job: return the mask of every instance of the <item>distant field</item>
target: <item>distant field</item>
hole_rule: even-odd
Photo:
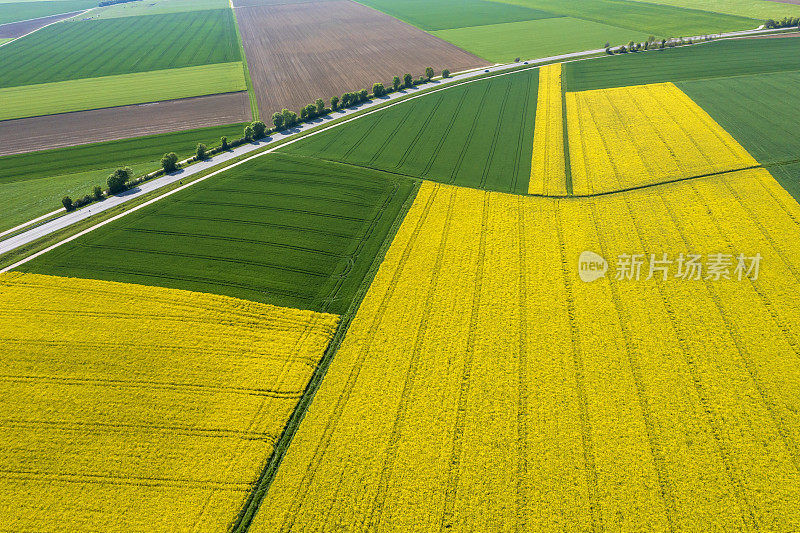
[[[109,6],[97,9],[79,19],[105,19],[136,16],[163,14],[222,9],[229,8],[228,0],[145,0]]]
[[[339,313],[345,312],[408,197],[415,191],[415,182],[385,173],[271,154],[192,187],[48,253],[23,266],[26,271],[147,284],[224,294],[277,305]]]
[[[606,42],[616,45],[633,41],[643,41],[650,37],[648,33],[571,17],[560,17],[492,25],[488,25],[451,29],[432,32],[433,34],[492,62],[511,62],[517,57],[528,59],[552,56],[579,50],[586,50],[602,48]]]
[[[529,180],[538,84],[538,70],[531,70],[449,89],[410,101],[291,145],[284,150],[288,152],[386,170],[446,183],[511,192],[527,192]]]
[[[751,39],[745,40],[728,40],[688,47],[682,47],[661,51],[629,54],[597,60],[568,63],[565,68],[565,88],[569,91],[576,91],[671,81],[679,81],[785,71],[800,70],[800,56],[797,52],[797,42],[793,39]]]
[[[241,60],[231,11],[227,9],[161,15],[145,17],[129,17],[107,20],[59,23],[48,27],[0,48],[0,62],[4,65],[0,75],[0,87],[12,87],[61,81],[221,63],[237,62]]]
[[[554,17],[556,14],[546,11],[488,0],[405,0],[401,2],[393,0],[361,0],[360,3],[377,9],[427,31],[530,20]]]
[[[687,9],[630,0],[571,0],[567,2],[559,0],[504,0],[512,4],[550,11],[560,14],[656,35],[679,37],[719,32],[725,30],[753,29],[763,22],[758,20],[697,10]],[[566,34],[564,39],[569,39],[573,36]]]
[[[108,175],[118,166],[131,166],[137,174],[159,169],[161,156],[166,152],[175,151],[182,159],[193,154],[197,143],[218,145],[220,136],[235,138],[241,137],[243,125],[233,125],[167,134],[10,156],[0,157],[0,202],[4,207],[0,214],[0,232],[57,209],[61,207],[61,198],[65,195],[70,195],[74,198],[88,194],[95,185],[104,186]]]
[[[731,134],[762,164],[780,166],[770,166],[769,171],[800,202],[800,169],[797,164],[800,160],[800,137],[797,133],[797,127],[800,122],[800,92],[796,91],[800,83],[800,71],[683,82],[677,85],[705,110]]]
[[[0,275],[0,302],[3,375],[0,379],[3,467],[0,473],[0,520],[6,528],[19,531],[126,532],[225,531],[242,507],[337,326],[338,316],[276,307],[214,295],[92,280],[9,273]]]
[[[234,62],[173,69],[169,69],[94,78],[89,78],[0,89],[0,97],[5,102],[0,111],[0,120],[102,108],[246,90],[246,85],[241,62]]]
[[[375,82],[390,83],[393,76],[410,73],[416,77],[423,74],[426,67],[431,66],[438,72],[447,67],[453,72],[486,65],[486,61],[453,45],[378,11],[348,0],[335,0],[320,3],[313,2],[237,7],[236,16],[240,28],[247,61],[261,115],[267,119],[275,112],[284,108],[297,109],[320,98],[329,101],[330,97],[351,91],[370,89]]]
[[[800,16],[800,6],[785,2],[766,0],[636,0],[646,2],[695,9],[766,20],[767,18],[780,19],[786,16]]]
[[[4,2],[0,3],[0,24],[3,24],[25,20],[44,17],[57,14],[79,11],[98,6],[96,0],[54,0],[52,1],[10,2],[6,3]]]

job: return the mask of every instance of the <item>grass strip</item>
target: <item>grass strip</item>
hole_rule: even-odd
[[[239,46],[241,58],[251,111],[252,120],[256,122],[260,118],[256,96],[249,70],[246,54],[244,48],[241,34],[234,6],[233,5],[232,0],[230,0],[229,5],[232,13],[237,40]]]
[[[230,529],[232,533],[246,533],[273,481],[284,456],[329,368],[331,363],[375,276],[398,230],[415,199],[421,183],[418,181],[406,200],[401,210],[376,255],[370,268],[346,313],[342,316],[336,331],[319,364],[316,368],[303,394],[297,404],[274,448],[273,452],[241,511]]]

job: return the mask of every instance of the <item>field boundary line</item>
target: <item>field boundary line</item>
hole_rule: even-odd
[[[406,421],[408,404],[412,400],[411,395],[414,389],[417,375],[423,356],[423,348],[430,324],[430,314],[433,309],[431,302],[435,295],[444,260],[448,239],[451,231],[452,215],[458,190],[449,190],[450,196],[446,213],[426,294],[424,307],[419,318],[419,322],[404,379],[390,434],[384,453],[383,462],[378,479],[377,485],[370,509],[366,527],[370,530],[376,530],[380,527],[387,495],[387,490],[394,471],[395,461],[403,429]]]
[[[562,120],[562,137],[564,162],[565,182],[567,195],[573,195],[573,189],[569,140],[569,127],[567,114],[566,93],[562,68],[559,74],[560,95]]]
[[[355,294],[350,307],[341,317],[336,331],[318,365],[315,369],[303,394],[297,404],[275,445],[273,451],[238,515],[232,523],[229,529],[232,533],[243,533],[247,532],[263,500],[273,481],[284,456],[328,370],[374,278],[406,215],[415,201],[420,189],[421,182],[415,182],[415,186],[411,191],[376,255],[359,289]],[[435,197],[436,190],[433,190],[418,224],[418,230],[426,218]],[[416,240],[420,231],[415,231],[406,247],[407,251]],[[399,266],[401,270],[409,253],[404,253]],[[382,314],[388,304],[387,297],[379,309]]]
[[[520,158],[526,137],[526,128],[528,121],[528,110],[530,99],[530,88],[532,75],[526,76],[526,84],[524,94],[523,108],[520,115],[522,118],[519,128],[518,141],[515,153],[516,154],[511,185],[510,192],[517,194],[517,183],[519,179],[520,163]],[[533,118],[535,123],[535,110]]]
[[[351,367],[342,390],[337,400],[332,414],[326,421],[322,437],[314,448],[312,461],[307,468],[300,483],[302,488],[306,488],[312,483],[320,463],[320,459],[326,452],[335,429],[363,368],[363,363],[369,354],[370,346],[363,343],[358,351],[355,363]],[[422,229],[429,216],[437,195],[440,190],[440,186],[436,185],[431,192],[409,238],[406,242],[396,267],[389,280],[388,287],[381,297],[376,312],[368,320],[369,324],[366,337],[373,337],[385,315],[398,284],[399,279],[406,267],[413,248],[416,244]],[[293,520],[298,508],[302,506],[307,494],[301,490],[296,491],[291,507],[291,512],[284,516],[281,531],[285,531],[293,526],[293,522],[287,526],[287,521]],[[367,293],[369,287],[365,287],[363,292]]]
[[[354,258],[356,258],[362,253],[368,239],[373,234],[387,207],[399,193],[401,188],[399,181],[395,181],[394,186],[386,190],[383,199],[383,203],[378,209],[374,209],[375,216],[369,220],[364,230],[360,232],[360,238],[358,242],[352,249],[349,254],[345,256],[348,260],[346,267],[339,272],[336,282],[329,292],[322,299],[322,311],[328,312],[329,305],[337,300],[339,292],[344,284],[346,280],[345,276],[351,271],[355,263]]]
[[[512,91],[512,83],[508,82],[498,114],[499,119],[493,133],[489,151],[486,158],[481,176],[480,185],[481,189],[485,188],[491,164],[494,158],[495,152],[505,116],[505,112],[509,96]]]
[[[492,192],[484,191],[483,205],[477,255],[475,266],[475,282],[470,312],[469,329],[467,333],[467,341],[458,391],[458,399],[452,432],[450,456],[445,496],[440,524],[440,531],[460,530],[460,527],[453,527],[456,515],[456,502],[461,481],[461,465],[464,447],[466,418],[475,356],[477,332],[480,318],[484,277],[486,266],[487,233],[489,232],[489,216],[491,208]]]

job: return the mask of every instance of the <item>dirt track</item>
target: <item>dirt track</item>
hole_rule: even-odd
[[[371,87],[374,82],[390,83],[393,76],[408,72],[417,77],[424,73],[425,67],[432,66],[437,72],[444,68],[454,71],[487,65],[486,61],[438,38],[380,12],[348,0],[317,0],[309,2],[271,5],[261,1],[257,7],[251,5],[259,0],[234,0],[248,63],[262,118],[268,121],[272,113],[285,107],[295,110],[321,97],[327,101],[331,96]]]
[[[47,25],[73,16],[82,12],[80,10],[75,12],[60,14],[34,19],[0,25],[0,39],[17,38],[32,32]]]
[[[0,121],[0,156],[52,148],[204,127],[250,121],[250,108],[247,92],[240,92],[167,101],[37,117]]]

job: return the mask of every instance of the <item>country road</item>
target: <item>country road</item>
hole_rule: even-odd
[[[398,104],[384,104],[422,90],[481,80],[486,71],[500,76],[512,73],[514,68],[521,66],[521,62],[497,65],[453,75],[445,80],[438,80],[420,85],[413,89],[400,91],[365,103],[357,107],[337,112],[309,123],[303,123],[284,133],[275,134],[260,141],[247,144],[204,161],[193,164],[175,173],[151,180],[121,194],[50,220],[39,222],[31,228],[0,240],[0,256],[97,214],[159,189],[167,185],[184,180],[196,174],[225,162],[271,145],[277,145],[253,156],[180,187],[79,233],[20,261],[0,271],[4,272],[13,269],[29,260],[94,229],[192,185],[252,159],[272,152],[280,147],[298,141],[298,134],[330,121],[375,107],[379,108],[344,121],[340,121],[310,133],[306,136],[314,135]],[[605,51],[601,48],[525,61],[532,66],[549,62],[579,60]],[[718,34],[716,39],[746,36],[774,32],[774,30],[754,29]]]

